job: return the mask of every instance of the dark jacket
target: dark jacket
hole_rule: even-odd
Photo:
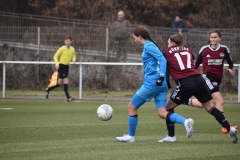
[[[113,35],[117,38],[128,38],[130,35],[130,31],[131,25],[129,21],[123,18],[122,20],[117,19],[113,24],[112,27],[113,31]]]
[[[185,22],[181,19],[181,20],[177,22],[177,21],[174,20],[171,24],[171,28],[170,26],[171,30],[170,29],[171,33],[179,33],[179,29],[181,28],[183,33],[184,32],[187,32],[188,30],[188,28]]]

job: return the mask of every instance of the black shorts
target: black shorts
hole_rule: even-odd
[[[206,83],[201,75],[194,75],[180,80],[177,87],[176,88],[171,95],[170,98],[173,102],[179,105],[182,104],[186,103],[192,96],[194,96],[202,103],[204,103],[212,99],[212,97],[210,93],[208,87],[207,89]]]
[[[208,88],[209,88],[211,94],[217,92],[221,91],[219,90],[222,79],[223,78],[218,78],[205,74],[203,74],[203,77],[206,83]]]
[[[68,77],[69,65],[67,65],[59,64],[59,70],[58,68],[59,78],[63,79]]]

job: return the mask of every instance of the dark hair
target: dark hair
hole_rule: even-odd
[[[183,35],[179,34],[174,34],[170,36],[170,40],[176,44],[180,46],[183,46]]]
[[[207,44],[208,46],[211,42],[210,41],[210,37],[212,33],[217,33],[220,38],[221,36],[221,32],[218,30],[212,30],[210,31],[209,32],[209,33],[207,37]]]
[[[138,26],[138,27],[134,29],[133,34],[138,37],[139,36],[140,36],[145,39],[148,40],[149,40],[155,44],[159,49],[160,51],[160,48],[152,39],[150,35],[150,33],[148,29],[144,26]]]
[[[179,50],[175,51],[179,53],[181,52],[181,48],[183,45],[183,35],[181,34],[174,34],[172,35],[171,35],[169,39],[171,40],[169,41],[171,41],[178,45],[179,47],[180,45]]]
[[[72,42],[72,40],[71,36],[67,35],[66,37],[65,35],[65,40],[70,39]]]
[[[140,36],[145,39],[150,40],[151,38],[150,33],[146,27],[142,26],[138,26],[134,31],[133,34],[138,37],[139,36]]]

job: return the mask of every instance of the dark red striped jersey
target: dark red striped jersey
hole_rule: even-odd
[[[211,45],[208,45],[204,46],[200,49],[198,57],[195,63],[196,67],[198,68],[200,64],[202,64],[203,70],[203,74],[207,74],[214,77],[221,78],[223,77],[223,71],[224,61],[227,60],[230,69],[233,69],[233,62],[231,57],[230,52],[227,46],[219,44],[218,48],[215,49],[211,48]]]
[[[175,82],[176,84],[180,81],[179,80],[193,75],[197,75],[201,74],[196,67],[193,60],[194,58],[189,48],[185,46],[184,47],[180,47],[174,46],[176,47],[168,47],[166,50],[165,55],[167,60],[168,68],[169,71],[171,76]]]

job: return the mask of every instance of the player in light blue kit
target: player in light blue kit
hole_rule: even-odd
[[[173,122],[181,124],[185,126],[187,133],[187,137],[190,138],[193,134],[194,131],[193,126],[194,121],[191,119],[187,119],[175,113],[168,113],[166,109],[167,94],[168,90],[168,86],[165,79],[170,77],[166,75],[167,62],[164,56],[156,44],[152,40],[149,32],[147,28],[143,26],[139,26],[134,30],[133,37],[137,44],[143,45],[143,49],[142,58],[144,70],[144,79],[143,84],[140,89],[136,92],[128,106],[129,113],[128,122],[128,134],[124,135],[121,137],[116,137],[117,140],[121,142],[135,142],[135,134],[138,122],[138,116],[137,111],[144,103],[149,101],[154,98],[157,111],[159,117],[163,119],[167,119]]]

